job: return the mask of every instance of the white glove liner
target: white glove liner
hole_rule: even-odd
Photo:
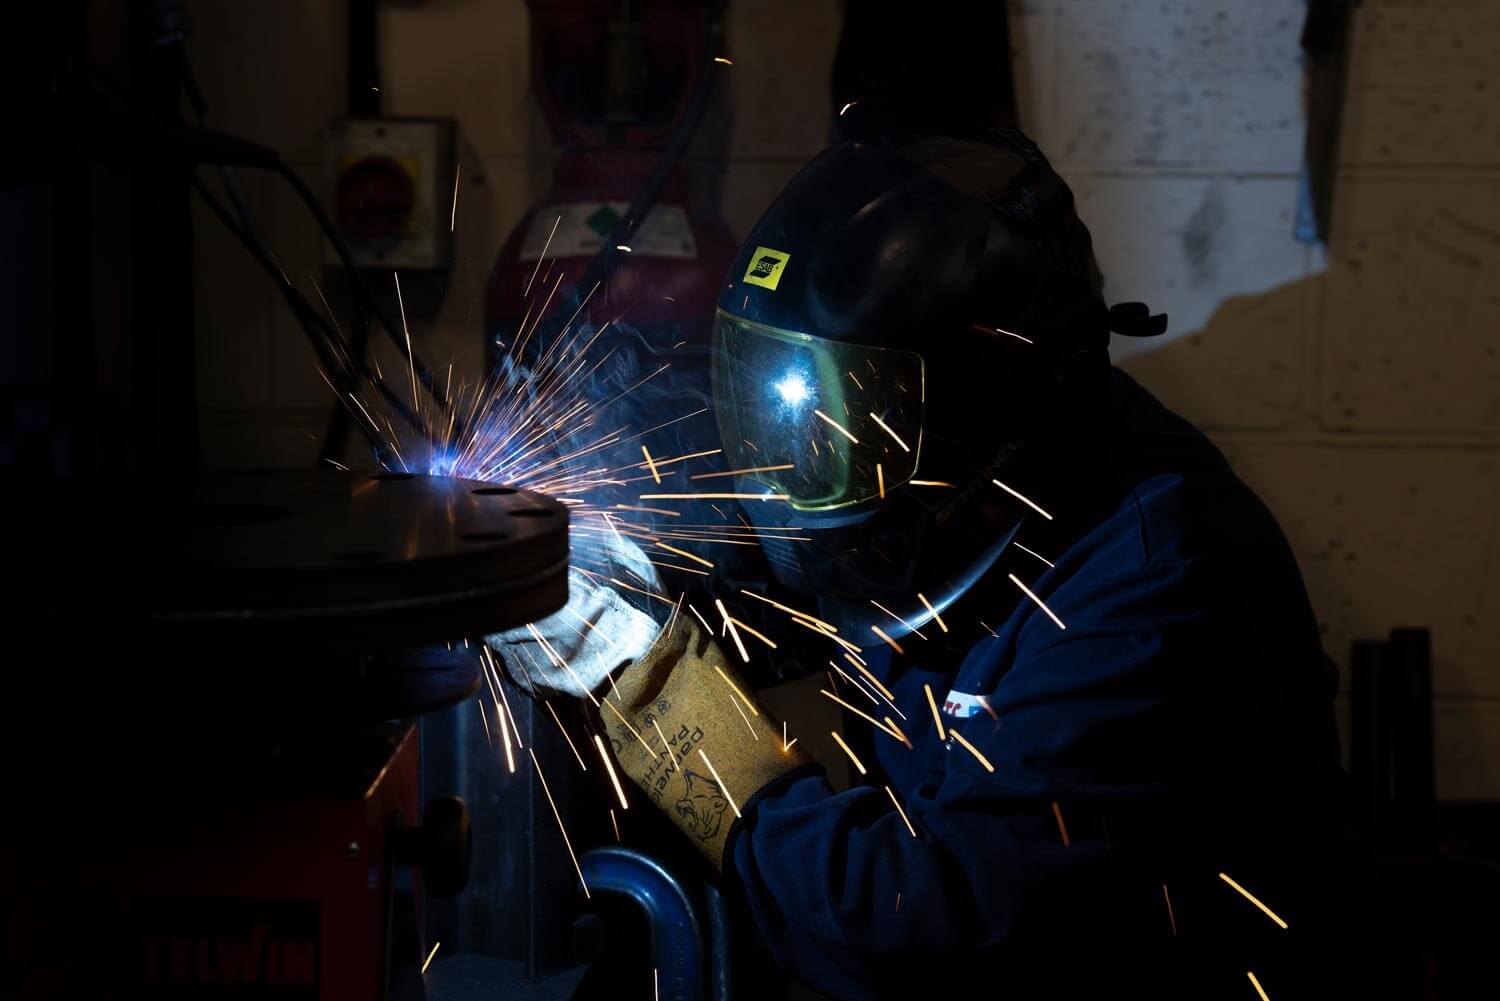
[[[574,568],[569,571],[569,600],[563,609],[535,623],[485,637],[487,645],[499,655],[511,680],[531,697],[542,699],[559,693],[583,698],[604,683],[608,676],[623,663],[641,658],[658,638],[661,628],[651,616],[633,607],[611,587],[597,582]],[[654,568],[640,547],[616,533],[603,535],[607,558],[612,567],[626,567],[659,594],[660,586]],[[612,572],[617,579],[630,580],[629,574]]]

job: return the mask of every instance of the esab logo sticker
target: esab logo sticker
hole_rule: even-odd
[[[755,250],[743,279],[747,283],[757,285],[772,290],[776,289],[785,266],[789,259],[789,254],[759,245]]]

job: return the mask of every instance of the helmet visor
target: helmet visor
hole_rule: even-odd
[[[823,511],[874,499],[915,476],[920,450],[924,395],[924,366],[920,354],[835,341],[748,321],[721,310],[714,317],[712,370],[713,396],[725,456],[732,466],[786,496],[793,508]]]

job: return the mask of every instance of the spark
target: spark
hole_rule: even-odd
[[[659,485],[661,482],[661,477],[655,464],[648,450],[646,445],[642,444],[641,449],[654,481]]]
[[[631,253],[633,249],[629,246],[624,244],[617,244],[615,250],[626,253]]]
[[[898,914],[902,895],[900,891],[897,893],[895,910]]]
[[[515,735],[516,744],[518,749],[524,749],[524,744],[521,738],[520,729],[515,720],[508,703],[508,699],[505,694],[504,687],[499,681],[499,670],[493,659],[494,655],[486,644],[481,648],[484,655],[489,658],[491,671],[495,674],[496,682],[495,686],[499,693],[504,709],[505,715],[509,718],[511,730]]]
[[[1226,873],[1220,872],[1219,877],[1258,908],[1283,930],[1289,929],[1287,923],[1268,907],[1237,882],[1230,877]]]
[[[568,744],[580,766],[581,770],[587,771],[585,763],[577,748],[561,722],[555,710],[552,706],[550,700],[544,700],[544,704],[554,719],[558,727]]]
[[[734,812],[737,818],[741,817],[740,811],[731,796],[728,789],[702,748],[700,747],[698,752],[712,775],[720,790],[724,795]]]
[[[694,568],[653,560],[649,560],[650,563],[657,566],[678,571],[708,577],[709,573],[705,571]]]
[[[613,577],[607,578],[610,583],[653,598],[669,605],[676,605],[672,601],[654,592],[628,584]]]
[[[435,941],[434,945],[424,961],[419,972],[419,976],[425,975],[429,966],[437,952],[440,946],[440,941]]]
[[[859,444],[858,439],[841,424],[818,409],[814,409],[814,414],[828,424],[845,436],[852,444]]]
[[[784,752],[789,752],[792,745],[796,743],[797,738],[793,738],[788,743],[787,734],[787,725],[785,721],[783,721],[783,732]]]
[[[450,232],[455,231],[456,221],[456,210],[459,188],[459,182],[461,174],[461,162],[456,167],[450,214]]]
[[[917,597],[932,615],[934,620],[940,627],[944,633],[949,632],[948,628],[935,608],[931,604],[925,596],[919,592]]]
[[[743,692],[720,666],[715,665],[715,670],[721,677],[728,686],[745,704],[755,716],[760,714],[754,704]]]
[[[719,56],[715,56],[714,62],[725,65],[733,65],[733,61],[727,57]]]
[[[1043,601],[1013,574],[1008,574],[1009,579],[1014,583],[1053,620],[1060,629],[1066,629],[1065,625],[1047,606]]]
[[[493,740],[482,701],[476,696],[476,703],[480,711],[481,720],[485,731],[488,746],[493,746]]]
[[[754,493],[672,493],[668,494],[645,494],[639,495],[638,500],[773,500],[784,501],[789,500],[789,495],[773,493],[760,494]]]
[[[879,610],[899,622],[911,632],[924,639],[926,638],[915,625],[898,615],[875,600],[871,599],[871,604]]]
[[[843,105],[838,114],[841,116],[847,112],[852,107],[856,105],[859,101],[849,101]],[[899,900],[899,893],[898,898]]]
[[[894,696],[892,692],[873,674],[868,669],[859,659],[846,652],[844,656],[849,662],[875,686],[888,701],[893,700]]]
[[[917,838],[916,832],[905,812],[901,806],[890,786],[886,784],[885,789],[897,811],[906,825],[913,838]]]
[[[1014,543],[1016,547],[1038,559],[1049,567],[1054,567],[1053,563],[1032,550],[1018,543]]]
[[[651,755],[655,753],[650,746],[636,729],[625,718],[613,704],[606,699],[603,705],[611,709],[631,733]]]
[[[742,588],[741,593],[761,601],[789,614],[795,619],[801,619],[814,625],[821,631],[832,633],[837,633],[837,627],[825,621],[755,593]]]
[[[420,413],[420,402],[417,393],[414,355],[399,282],[399,272],[392,271],[398,302],[398,310],[401,316],[403,330],[409,357],[409,366],[414,412]]]
[[[945,743],[947,739],[944,726],[930,684],[924,683],[923,688],[926,698],[929,704],[939,740]]]
[[[622,839],[616,816],[612,808],[609,808],[609,813],[617,843],[621,843]]]
[[[904,655],[904,649],[893,639],[878,627],[872,624],[870,628],[876,635],[888,644],[899,654]]]
[[[579,690],[585,692],[596,707],[599,705],[598,700],[592,695],[590,688],[574,670],[556,651],[541,633],[536,629],[535,625],[528,623],[527,628],[553,663],[564,668],[574,680],[578,686]]]
[[[879,704],[873,695],[868,692],[865,688],[857,683],[856,679],[851,676],[830,659],[829,665],[855,689],[859,692],[878,708]],[[830,682],[834,681],[830,674]]]
[[[857,756],[838,733],[837,731],[830,731],[833,738],[856,767],[861,775],[868,774],[866,768]]]
[[[1262,1001],[1271,1001],[1253,972],[1247,970],[1247,976],[1255,989],[1261,1000]]]
[[[668,509],[626,505],[618,503],[614,505],[615,509],[655,514],[671,517],[681,517],[681,512],[672,511]]]
[[[956,741],[969,751],[989,773],[993,773],[995,769],[991,762],[970,742],[957,730],[949,730]]]
[[[658,541],[656,545],[661,548],[684,558],[694,561],[710,568],[715,568],[712,562],[685,551],[677,548],[665,543]]]
[[[977,324],[971,324],[972,327],[981,331],[990,331],[1014,338],[1029,344],[1034,344],[1034,341],[1021,335],[1002,328]]]
[[[653,966],[653,977],[654,1001],[660,1001],[659,984],[659,969]]]
[[[736,710],[741,717],[754,740],[758,741],[758,734],[738,702],[731,700],[731,704]]]
[[[1051,803],[1051,808],[1057,823],[1060,833],[1062,841],[1065,847],[1070,847],[1070,839],[1068,833],[1058,802],[1054,800]]]
[[[999,717],[995,710],[991,707],[987,699],[983,696],[976,696],[978,702],[986,711],[990,715],[992,719],[998,722]]]
[[[669,759],[673,763],[674,767],[680,767],[680,761],[674,756],[669,742],[662,731],[656,718],[652,716],[652,724],[660,738],[661,738]]]
[[[874,412],[870,412],[869,415],[877,424],[882,429],[894,439],[904,452],[910,453],[911,449],[897,433],[891,428]]]
[[[660,468],[680,462],[697,458],[705,457],[721,453],[723,449],[713,449],[662,459],[656,460],[656,465]],[[657,428],[649,429],[654,431],[666,425],[658,425]]]
[[[905,742],[903,737],[898,736],[896,731],[876,720],[871,716],[825,689],[820,689],[819,693],[823,695],[864,719],[883,732],[895,739]]]
[[[532,758],[535,772],[542,783],[546,795],[573,863],[586,897],[591,900],[591,895],[571,843],[564,826],[559,812],[538,762],[534,750],[528,749],[528,753]]]
[[[682,592],[679,596],[663,632],[664,635],[671,636],[675,627],[682,605],[686,597],[686,592]]]
[[[876,463],[879,499],[885,499],[885,482],[883,472],[883,468],[881,463]]]
[[[712,630],[708,625],[706,621],[690,602],[687,606],[692,613],[701,623],[706,633],[712,636]]]
[[[1166,883],[1162,883],[1162,888],[1167,910],[1171,931],[1174,938],[1177,934],[1177,928],[1169,893]]]
[[[908,481],[908,484],[913,486],[938,487],[956,489],[956,485],[943,481],[919,480],[914,479]]]
[[[720,599],[715,598],[715,603],[722,616],[725,628],[732,638],[737,649],[745,663],[749,663],[748,653],[731,618]]]
[[[741,630],[748,633],[766,645],[771,649],[777,649],[777,644],[767,636],[737,618],[732,618],[731,620],[734,626]]]
[[[604,763],[611,782],[619,800],[622,810],[628,809],[628,803],[621,785],[608,753],[599,734],[594,734],[593,739],[600,756]]]
[[[502,733],[502,743],[509,773],[514,775],[515,767],[513,753],[511,747],[508,727],[505,715],[497,707],[497,715]]]
[[[796,468],[794,463],[747,467],[724,471],[718,471],[696,474],[688,477],[692,480],[741,475],[762,472],[769,472],[789,470]]]
[[[1048,520],[1053,520],[1053,516],[1038,505],[1017,491],[997,479],[992,479],[992,483],[999,487],[1034,510]]]
[[[910,740],[891,718],[887,716],[884,719],[884,723],[897,738],[906,746],[908,750],[915,750]]]

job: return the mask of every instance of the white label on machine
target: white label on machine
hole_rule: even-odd
[[[590,202],[553,205],[538,210],[533,217],[519,253],[520,261],[535,261],[541,258],[590,257],[597,253],[603,241],[612,234],[629,209],[626,202]],[[695,239],[683,206],[658,204],[652,208],[629,241],[630,253],[637,256],[682,259],[696,259]]]

